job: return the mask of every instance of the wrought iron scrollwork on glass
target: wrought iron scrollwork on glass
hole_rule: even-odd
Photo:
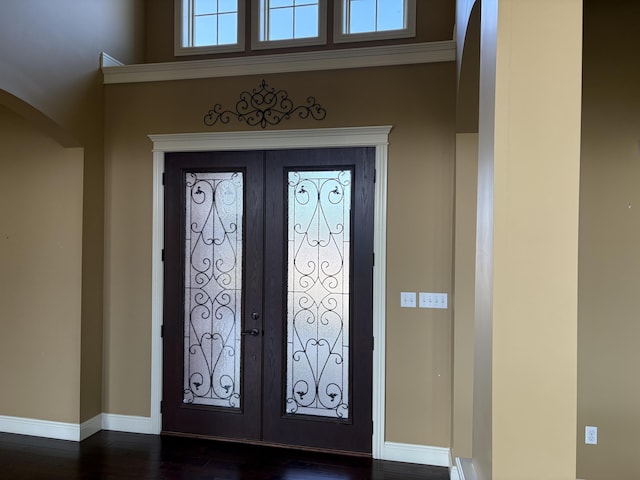
[[[305,105],[296,106],[290,98],[286,90],[271,88],[263,79],[258,88],[241,92],[240,97],[235,106],[235,110],[223,110],[222,104],[216,104],[204,117],[204,123],[210,127],[219,122],[226,125],[233,116],[251,126],[259,125],[264,129],[268,125],[277,125],[283,120],[287,120],[296,115],[301,119],[312,118],[316,120],[323,120],[326,116],[327,112],[316,100],[313,96],[308,96]]]
[[[287,341],[288,353],[287,362],[286,413],[348,419],[349,415],[349,351],[351,188],[351,170],[336,171],[292,171],[288,173],[288,220]]]
[[[184,362],[183,402],[230,408],[240,408],[241,311],[243,220],[243,176],[241,172],[214,172],[208,173],[187,173],[185,179],[185,219]]]

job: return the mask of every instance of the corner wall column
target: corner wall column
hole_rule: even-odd
[[[582,0],[486,0],[482,2],[477,247],[473,465],[479,480],[575,480],[576,465],[578,218],[581,108]]]

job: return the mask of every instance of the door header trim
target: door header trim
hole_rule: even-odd
[[[214,132],[171,134],[154,134],[147,136],[153,141],[153,152],[188,151],[255,150],[307,148],[372,146],[388,144],[388,136],[393,126],[372,126],[370,127],[356,127],[340,128],[263,131],[231,132]]]

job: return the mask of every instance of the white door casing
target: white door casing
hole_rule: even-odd
[[[162,262],[164,205],[163,184],[162,180],[166,152],[287,149],[300,148],[356,147],[370,146],[376,149],[376,165],[374,237],[375,260],[373,282],[373,328],[375,343],[373,354],[373,392],[372,405],[373,427],[372,450],[373,458],[385,458],[385,324],[386,292],[385,288],[386,270],[386,227],[388,136],[392,126],[360,127],[266,131],[148,135],[153,143],[153,212],[152,243],[152,309],[151,416],[152,433],[159,434],[162,426],[160,407],[162,395],[162,341],[161,334],[163,307],[163,266]]]

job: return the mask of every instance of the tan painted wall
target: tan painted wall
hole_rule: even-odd
[[[527,1],[485,1],[482,12],[480,135],[479,139],[478,286],[476,293],[476,367],[474,401],[474,462],[479,479],[510,480],[574,479],[576,452],[574,428],[576,423],[578,186],[579,168],[582,1],[554,2]]]
[[[80,420],[85,421],[102,411],[102,324],[104,205],[103,87],[99,66],[100,52],[105,51],[127,62],[141,61],[144,47],[143,24],[144,1],[140,0],[96,0],[88,2],[35,0],[24,1],[10,0],[0,4],[0,105],[5,105],[32,121],[64,146],[82,146],[84,151],[83,194],[79,201],[83,207],[82,240],[82,281],[79,293],[81,297],[81,370],[79,376]],[[23,382],[27,382],[32,373],[27,365],[19,365],[17,370]],[[40,396],[43,412],[49,409],[47,396]],[[8,367],[16,371],[16,366],[1,363],[0,374]],[[48,364],[57,365],[58,357],[46,358]],[[19,384],[14,387],[19,390],[23,387]]]
[[[636,61],[640,45],[640,32],[637,27],[640,16],[640,6],[637,2],[607,1],[585,1],[584,81],[583,100],[579,286],[579,309],[577,469],[578,477],[590,480],[606,480],[614,478],[640,478],[640,468],[637,458],[640,447],[640,383],[638,379],[640,324],[638,317],[640,302],[637,288],[640,283],[640,154],[638,148],[640,137],[640,68]],[[584,425],[598,426],[598,446],[584,445]]]
[[[473,396],[474,319],[475,315],[475,274],[477,195],[478,143],[478,134],[458,134],[456,135],[455,200],[454,273],[454,342],[453,361],[454,373],[453,380],[452,457],[472,458]]]
[[[455,95],[455,63],[418,66],[270,75],[265,79],[272,86],[285,89],[297,102],[312,94],[328,111],[325,122],[292,119],[281,124],[281,128],[314,128],[392,124],[389,162],[387,316],[387,440],[448,447],[451,441],[451,311],[399,309],[399,291],[450,291],[452,262],[453,170]],[[151,220],[152,158],[147,134],[248,129],[244,123],[231,122],[228,126],[204,127],[202,117],[216,102],[233,107],[241,91],[257,87],[262,77],[246,77],[108,86],[106,91],[107,199],[105,356],[106,412],[149,416],[150,387],[151,265]]]
[[[496,1],[483,1],[480,30],[481,43],[480,48],[478,168],[478,180],[476,246],[476,280],[475,303],[473,408],[473,430],[472,435],[473,465],[480,480],[492,479],[493,447],[493,399],[492,395],[493,357],[493,321],[494,269],[493,265],[494,233],[494,150],[496,90],[496,72],[497,22],[498,13]]]
[[[4,385],[0,399],[0,415],[79,423],[81,287],[83,151],[78,148],[65,149],[14,113],[0,105],[0,306],[0,383]]]
[[[416,34],[415,38],[363,43],[359,42],[350,42],[333,44],[331,32],[329,33],[327,45],[305,47],[301,49],[307,50],[353,48],[360,46],[367,46],[392,43],[425,42],[452,40],[454,34],[455,12],[455,0],[416,0],[417,10]],[[215,55],[182,56],[174,57],[174,0],[153,0],[146,2],[146,62],[150,63],[192,59],[215,58]],[[276,53],[283,53],[282,49],[259,50],[253,51],[248,49],[244,52],[219,55],[224,56],[262,55]],[[335,0],[328,0],[328,11],[333,12],[332,6]],[[247,14],[250,15],[250,1],[246,0]],[[246,38],[245,45],[251,45],[250,37]],[[333,16],[328,28],[333,29]],[[295,48],[289,50],[299,52],[301,48]],[[251,30],[247,27],[247,34]]]

